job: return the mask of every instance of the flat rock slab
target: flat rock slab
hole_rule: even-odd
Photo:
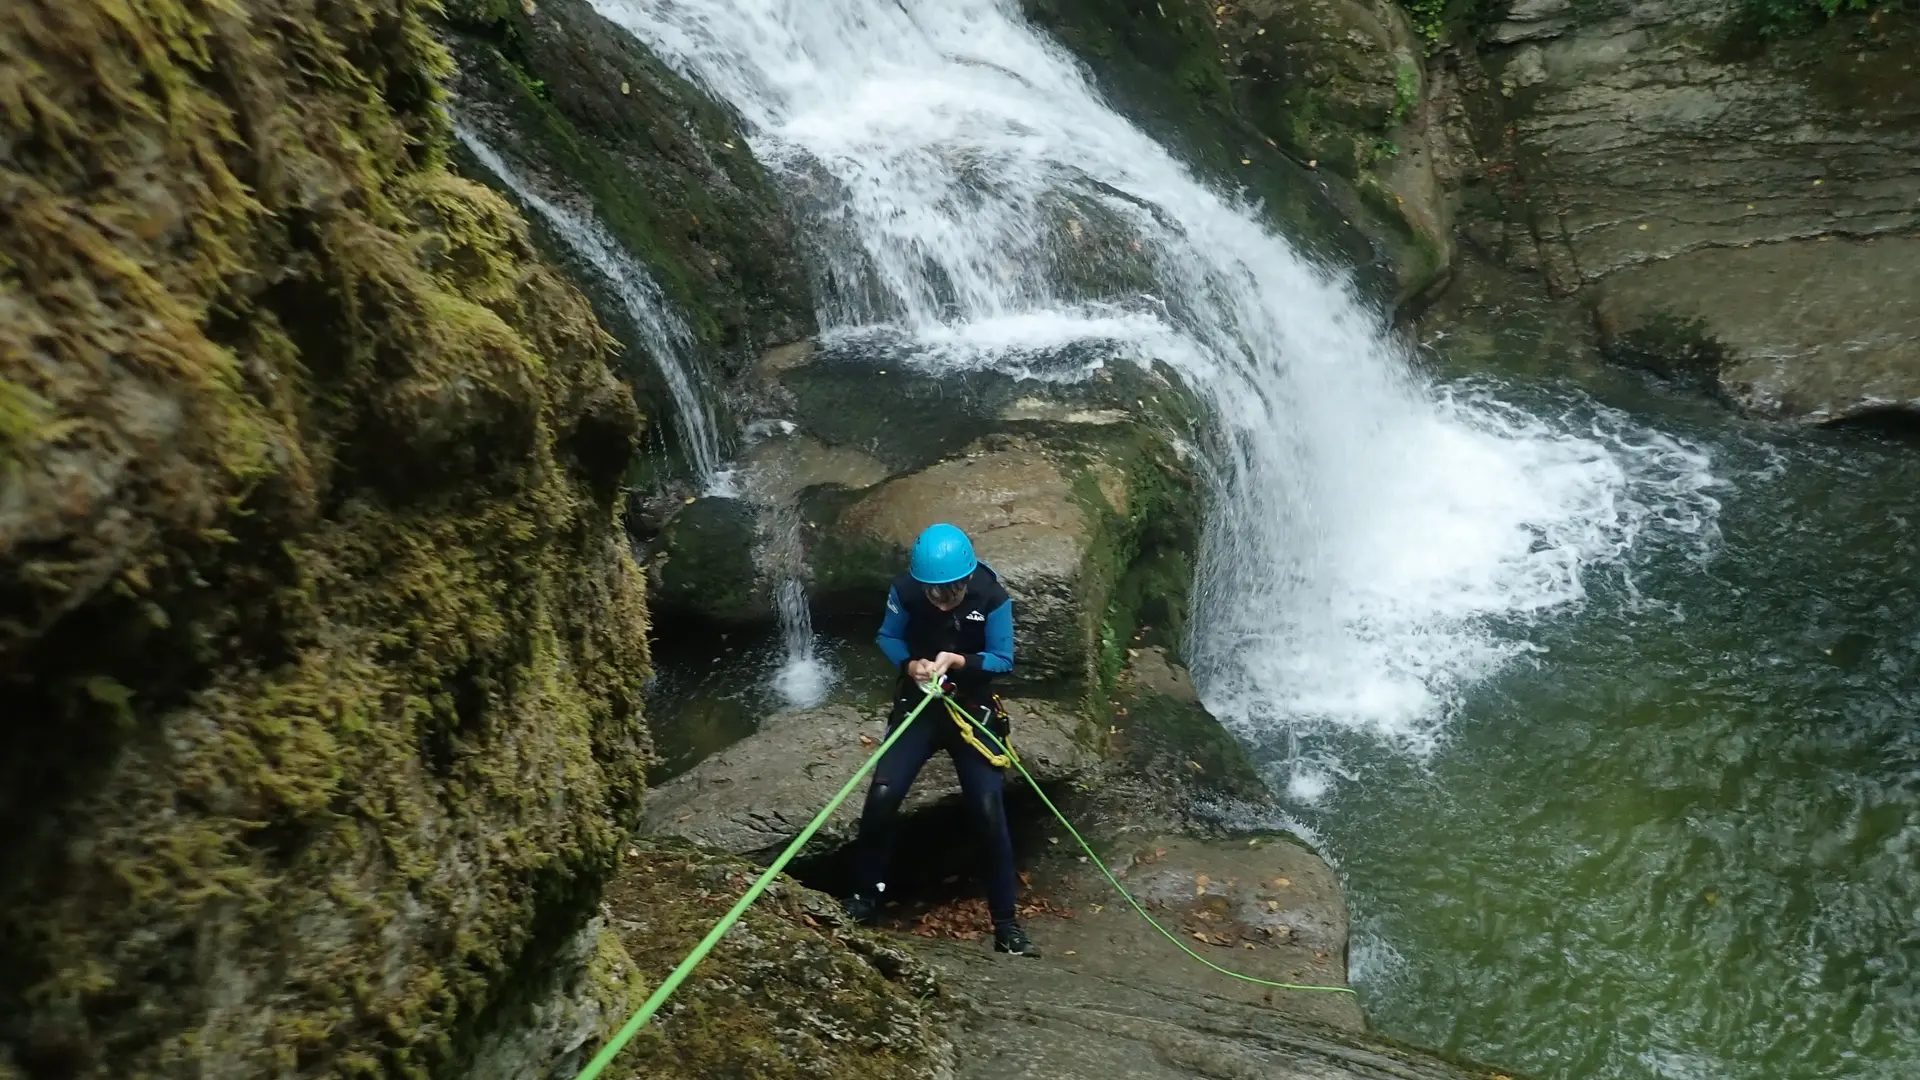
[[[886,710],[837,705],[807,711],[777,714],[759,731],[649,792],[643,832],[684,838],[700,845],[736,854],[766,854],[788,844],[884,740]],[[1013,743],[1030,772],[1044,784],[1068,782],[1094,769],[1099,759],[1073,738],[1080,721],[1065,710],[1044,701],[1014,699],[1005,702],[1013,720]],[[908,815],[959,796],[958,780],[946,755],[937,753],[919,775],[902,811]],[[831,816],[812,841],[816,854],[849,842],[856,833],[864,785]],[[931,711],[915,722],[952,723],[945,716]]]
[[[1248,841],[1206,841],[1174,836],[1133,840],[1103,856],[1124,886],[1161,925],[1200,955],[1230,970],[1273,982],[1346,987],[1347,916],[1342,893],[1333,871],[1317,854],[1289,838],[1269,835]],[[1078,971],[1124,979],[1150,973],[1157,986],[1187,989],[1267,1007],[1288,1015],[1356,1031],[1365,1029],[1364,1015],[1354,995],[1277,990],[1223,976],[1188,957],[1142,919],[1091,865],[1071,860],[1034,875],[1034,890],[1077,912],[1074,918],[1036,921],[1035,928],[1050,961]]]
[[[1809,240],[1741,248],[1710,248],[1616,273],[1606,281],[1598,304],[1604,324],[1631,327],[1662,313],[1701,320],[1713,337],[1724,343],[1734,363],[1720,373],[1722,389],[1748,414],[1821,423],[1886,408],[1920,409],[1920,237],[1892,237],[1865,240]]]
[[[1358,1001],[1351,995],[1272,990],[1219,975],[1183,954],[1130,909],[1093,868],[1070,859],[1034,875],[1034,891],[1077,909],[1073,918],[1034,919],[1029,929],[1046,954],[1038,960],[995,955],[984,944],[905,938],[908,948],[935,969],[969,1017],[953,1031],[960,1080],[1110,1080],[1370,1078],[1454,1080],[1487,1074],[1370,1041]],[[1115,854],[1115,871],[1156,918],[1216,964],[1263,979],[1324,985],[1345,985],[1346,914],[1333,873],[1317,855],[1284,837],[1261,837],[1256,843],[1162,838],[1129,843]]]

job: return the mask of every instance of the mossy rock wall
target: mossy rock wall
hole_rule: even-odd
[[[1438,195],[1416,189],[1432,181],[1389,166],[1416,134],[1408,128],[1423,89],[1421,67],[1405,16],[1383,0],[1248,0],[1222,5],[1211,0],[1024,0],[1028,16],[1081,59],[1115,107],[1186,160],[1202,177],[1258,200],[1278,230],[1330,266],[1357,268],[1360,284],[1384,302],[1403,302],[1422,292],[1446,270],[1448,256],[1447,228],[1428,204]]]
[[[551,170],[586,199],[599,222],[654,274],[684,314],[716,369],[730,377],[767,348],[799,340],[815,331],[812,296],[792,228],[773,186],[729,112],[660,62],[636,38],[600,15],[587,0],[544,0],[536,6],[501,0],[456,0],[448,6],[463,109],[484,110],[484,120]]]
[[[0,723],[0,1075],[43,1077],[452,1076],[504,988],[587,916],[639,810],[648,746],[637,695],[648,666],[642,581],[614,524],[638,418],[585,300],[538,261],[523,222],[498,196],[446,172],[436,81],[448,68],[415,0],[17,0],[0,9],[0,471]]]

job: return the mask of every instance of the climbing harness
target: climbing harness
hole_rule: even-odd
[[[1200,955],[1154,919],[1122,884],[1029,773],[1008,742],[960,706],[936,681],[921,685],[924,697],[719,921],[582,1070],[574,1080],[595,1080],[677,989],[754,902],[924,710],[937,699],[944,702],[949,715],[960,726],[963,738],[997,767],[1014,766],[1107,880],[1148,924],[1192,958],[1220,974],[1249,983],[1285,990],[1355,994],[1350,988],[1276,982],[1232,971]],[[973,729],[986,738],[996,753],[980,742]]]
[[[978,726],[991,737],[995,734],[955,701],[953,697],[943,694],[942,697],[948,714],[958,727],[962,740],[979,753],[995,768],[1005,769],[1013,759],[1011,746],[1004,740],[995,737],[995,744],[1005,752],[997,753],[982,743],[974,733],[974,727]],[[1000,702],[997,697],[992,700],[997,715]]]

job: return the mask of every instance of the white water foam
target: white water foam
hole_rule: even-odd
[[[732,473],[722,469],[723,449],[711,406],[697,388],[689,370],[693,367],[693,336],[646,269],[625,254],[620,245],[595,222],[566,211],[540,194],[472,129],[456,121],[453,132],[458,140],[582,259],[606,280],[640,335],[640,343],[656,363],[671,396],[684,448],[700,483],[709,494],[732,494]]]
[[[1072,57],[1024,23],[1013,0],[594,0],[595,7],[740,111],[756,153],[780,175],[808,221],[828,332],[904,337],[934,369],[988,367],[1036,377],[1074,378],[1108,360],[1162,361],[1177,369],[1217,419],[1206,458],[1213,498],[1199,570],[1191,658],[1208,705],[1249,737],[1262,740],[1317,724],[1367,732],[1418,752],[1433,745],[1456,693],[1526,648],[1492,627],[1578,602],[1593,568],[1617,562],[1653,528],[1711,532],[1708,464],[1701,452],[1588,406],[1545,418],[1502,403],[1487,388],[1431,386],[1414,376],[1407,355],[1345,279],[1298,255],[1247,206],[1210,188],[1102,101]],[[1096,295],[1068,267],[1101,260],[1135,288]],[[1118,229],[1122,243],[1095,250],[1089,238]]]

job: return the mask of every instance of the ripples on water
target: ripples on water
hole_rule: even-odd
[[[1722,476],[1717,542],[1707,556],[1679,533],[1594,579],[1582,605],[1507,633],[1532,652],[1459,702],[1442,744],[1422,763],[1336,731],[1295,737],[1299,752],[1338,760],[1350,779],[1299,812],[1329,842],[1349,884],[1356,921],[1355,969],[1381,1029],[1553,1078],[1914,1078],[1920,1067],[1920,592],[1914,521],[1920,517],[1920,455],[1911,448],[1828,434],[1772,443],[1703,431]],[[1277,776],[1293,770],[1281,746],[1266,749]]]

